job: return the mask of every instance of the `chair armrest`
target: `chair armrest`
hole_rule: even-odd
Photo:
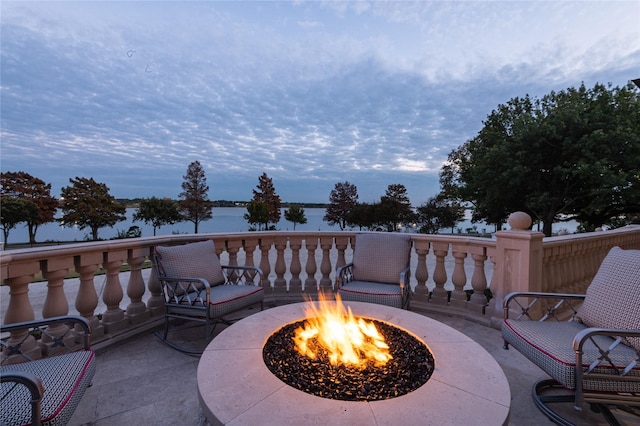
[[[407,286],[410,282],[410,278],[411,274],[410,265],[408,265],[400,272],[399,283],[400,287],[404,289],[406,284]]]
[[[591,327],[580,331],[574,338],[572,344],[573,349],[577,352],[582,350],[585,343],[592,337],[598,335],[608,336],[614,339],[628,337],[640,337],[640,330],[636,329],[621,329],[603,328]],[[619,339],[621,343],[625,339]],[[617,343],[610,346],[617,346]],[[640,353],[638,355],[640,358]]]
[[[13,332],[28,329],[33,329],[49,335],[56,345],[65,347],[63,340],[46,332],[46,327],[59,324],[78,325],[83,333],[83,349],[90,350],[90,335],[91,333],[89,321],[84,317],[73,315],[51,317],[37,320],[8,324],[0,326],[0,333]],[[20,353],[20,348],[9,348],[9,344],[2,339],[0,346],[7,348],[12,351],[17,351],[14,353]]]
[[[341,266],[336,269],[336,289],[345,284],[349,282],[353,279],[353,268],[354,264],[352,262],[345,265]]]
[[[41,425],[41,403],[44,392],[44,384],[42,380],[31,372],[23,371],[5,371],[0,376],[0,383],[13,383],[25,386],[31,395],[31,420],[33,425]]]
[[[262,284],[263,272],[259,267],[253,266],[222,265],[223,272],[227,281],[225,284],[235,284],[254,285],[261,286]],[[255,279],[256,275],[258,277],[257,284]]]
[[[569,320],[573,320],[577,312],[577,308],[573,306],[575,302],[582,302],[586,295],[581,294],[548,293],[542,292],[510,292],[503,300],[504,319],[509,319],[513,304],[517,305],[516,310],[518,314],[514,319],[518,320],[525,319],[540,321],[544,321],[550,319],[560,320],[556,315],[561,308],[565,312],[567,308],[572,312]],[[530,315],[534,309],[544,313],[540,318],[534,318]],[[552,305],[543,305],[547,300],[558,300]],[[520,299],[526,299],[525,304],[521,303]]]

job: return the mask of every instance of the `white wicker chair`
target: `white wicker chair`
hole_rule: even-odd
[[[607,406],[611,405],[636,407],[640,406],[640,250],[625,250],[614,246],[605,258],[585,295],[538,293],[511,293],[505,299],[502,332],[506,350],[511,345],[552,377],[535,384],[533,390],[534,401],[540,410],[557,424],[566,425],[571,424],[552,409],[551,404],[572,401],[576,410],[581,410],[584,402],[591,404],[595,410],[600,410],[610,424],[619,424]],[[564,394],[558,392],[559,388],[567,390]]]
[[[362,233],[355,236],[355,244],[352,262],[337,269],[336,274],[336,285],[338,293],[343,301],[358,301],[381,304],[399,308],[408,309],[411,295],[410,280],[410,265],[411,243],[410,236],[405,234],[385,233]]]

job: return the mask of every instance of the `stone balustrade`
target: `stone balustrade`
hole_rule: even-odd
[[[336,268],[350,261],[352,254],[351,242],[356,232],[302,232],[267,231],[230,234],[177,235],[84,243],[0,252],[0,265],[3,284],[2,319],[5,324],[77,312],[92,322],[92,342],[107,344],[157,326],[163,319],[163,305],[155,270],[142,272],[144,261],[150,258],[154,246],[179,244],[212,239],[223,264],[259,266],[264,273],[262,285],[267,289],[265,299],[267,306],[300,301],[317,297],[319,290],[330,295],[334,286]],[[640,248],[640,226],[631,226],[611,231],[546,238],[541,233],[522,229],[528,226],[513,220],[509,231],[498,231],[493,239],[448,235],[411,234],[413,247],[411,286],[414,292],[410,309],[420,312],[435,310],[465,316],[487,324],[499,325],[502,314],[502,298],[512,290],[583,291],[610,247]],[[79,275],[79,285],[72,301],[65,286],[65,277],[73,268]],[[31,294],[43,294],[34,290],[38,286],[47,286],[41,312],[35,312]],[[126,263],[130,268],[128,283],[121,282],[120,268]],[[99,293],[97,271],[101,266],[105,271]],[[46,282],[33,282],[40,273]],[[487,289],[491,290],[492,300],[487,299]],[[100,301],[104,311],[96,312]]]

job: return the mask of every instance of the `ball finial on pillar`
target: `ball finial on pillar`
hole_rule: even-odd
[[[508,219],[508,223],[512,230],[528,230],[532,223],[532,219],[527,213],[520,211],[511,214]]]

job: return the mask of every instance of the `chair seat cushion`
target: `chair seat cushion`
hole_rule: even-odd
[[[264,288],[259,286],[247,285],[222,285],[211,288],[210,301],[211,316],[215,318],[219,317],[251,305],[262,302],[264,298]]]
[[[338,292],[344,301],[357,301],[380,304],[400,308],[402,307],[402,292],[401,287],[397,284],[384,284],[375,282],[359,281],[355,280],[343,285],[339,288]]]
[[[567,388],[575,390],[575,374],[576,356],[571,344],[576,334],[587,327],[583,324],[576,322],[563,322],[511,320],[505,320],[502,325],[502,335],[505,340],[534,363]],[[610,380],[600,380],[584,375],[584,390],[592,390],[616,392],[640,392],[640,381],[633,384],[626,382],[614,382]],[[615,367],[624,368],[635,360],[637,355],[633,348],[625,345],[620,345],[611,354]],[[589,341],[584,345],[583,363],[585,367],[598,358],[599,354],[594,344]],[[607,347],[614,340],[606,336],[594,336],[600,347]],[[611,367],[600,366],[595,368],[594,373],[603,372],[615,374],[615,369]],[[640,364],[636,366],[628,375],[640,377]]]
[[[95,372],[95,353],[91,351],[79,351],[66,354],[18,364],[3,365],[0,369],[0,374],[11,371],[18,371],[29,372],[40,378],[44,385],[44,393],[41,403],[42,425],[66,425],[69,421],[86,390],[90,384]],[[6,395],[8,391],[14,384],[6,382],[1,384],[0,393],[3,397],[0,424],[31,424],[31,417],[30,394],[25,386],[18,386]]]

